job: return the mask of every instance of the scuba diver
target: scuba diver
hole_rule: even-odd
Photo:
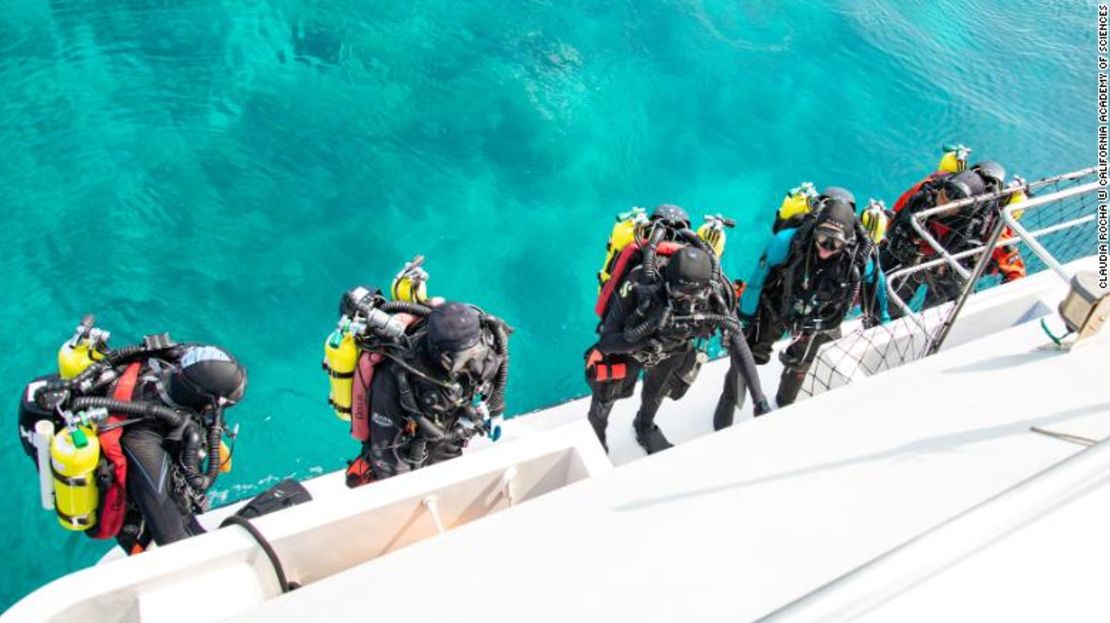
[[[330,402],[339,418],[350,421],[352,437],[362,444],[360,455],[347,466],[347,485],[355,487],[458,457],[474,435],[487,435],[495,441],[501,431],[492,421],[503,414],[509,362],[508,339],[511,329],[501,320],[472,305],[427,298],[424,282],[428,274],[416,271],[423,259],[418,256],[395,279],[391,290],[397,300],[388,301],[381,293],[360,286],[342,295],[339,326],[326,340],[324,368],[331,378]]]
[[[781,408],[795,401],[807,372],[822,345],[840,337],[840,324],[858,299],[866,327],[887,321],[884,278],[873,259],[874,251],[868,233],[859,222],[845,192],[837,189],[818,196],[813,210],[803,218],[798,226],[781,229],[765,251],[741,298],[740,316],[746,323],[746,342],[757,365],[767,364],[774,343],[787,332],[795,339],[780,355],[784,368],[776,396],[777,406]],[[730,368],[714,417],[714,428],[719,430],[732,424],[735,410],[742,405],[743,383],[747,377]]]
[[[934,259],[938,253],[912,228],[911,217],[918,212],[957,201],[986,196],[985,198],[957,208],[952,212],[937,215],[924,224],[928,231],[947,252],[954,254],[981,246],[989,240],[999,220],[1001,207],[1026,200],[1025,181],[1016,176],[1008,186],[1005,181],[1006,171],[998,162],[987,160],[951,173],[950,166],[933,173],[913,186],[900,197],[893,207],[894,216],[885,241],[880,247],[880,256],[883,267],[888,274]],[[944,265],[933,269],[913,273],[897,284],[895,291],[904,302],[909,302],[922,284],[926,286],[924,309],[957,299],[963,287],[963,279],[952,267]],[[1026,268],[1016,245],[1005,245],[992,250],[987,273],[1000,275],[1003,284],[1026,276]],[[973,256],[961,261],[961,265],[970,270],[976,261]],[[1004,225],[1002,239],[1015,237],[1012,230]],[[901,307],[891,310],[894,318],[903,315]],[[1008,196],[1003,192],[1008,189],[1012,190]]]
[[[606,433],[609,415],[616,400],[632,396],[641,370],[644,374],[641,406],[633,423],[637,441],[649,455],[667,449],[672,445],[653,420],[665,397],[678,400],[686,393],[706,359],[707,340],[720,330],[723,343],[728,344],[734,367],[745,377],[759,412],[770,411],[736,314],[736,291],[721,270],[718,255],[724,248],[721,226],[729,226],[722,216],[711,217],[698,233],[691,230],[688,214],[677,206],[664,204],[656,208],[624,246],[615,250],[611,237],[609,259],[603,271],[611,276],[604,280],[595,310],[601,319],[596,343],[586,351],[586,379],[592,393],[588,419],[607,452]]]
[[[53,500],[61,526],[100,539],[114,538],[129,555],[143,551],[152,540],[160,546],[204,532],[193,515],[208,509],[206,493],[221,472],[230,471],[231,454],[222,439],[226,431],[225,410],[241,401],[248,380],[244,368],[228,352],[211,345],[176,343],[165,333],[145,337],[141,344],[112,350],[107,347],[108,333],[94,327],[94,319],[88,315],[58,353],[59,373],[37,377],[24,389],[20,409],[20,434],[24,449],[40,469],[53,471]],[[41,453],[36,444],[36,429],[44,425],[51,433]]]

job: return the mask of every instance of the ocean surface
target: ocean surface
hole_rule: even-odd
[[[241,427],[232,474],[220,478],[214,497],[219,503],[250,496],[283,477],[309,478],[342,467],[357,449],[326,404],[327,382],[320,369],[323,339],[333,326],[340,293],[357,284],[385,287],[406,259],[424,253],[432,294],[478,303],[515,326],[508,412],[518,414],[585,394],[581,355],[592,339],[595,278],[613,216],[633,205],[682,204],[695,216],[720,211],[741,222],[730,239],[725,268],[744,278],[768,237],[771,216],[785,190],[804,180],[852,188],[861,203],[870,197],[892,200],[936,165],[942,143],[958,141],[1032,179],[1092,165],[1095,158],[1095,3],[1069,1],[836,0],[800,3],[678,0],[653,2],[192,0],[5,0],[0,11],[0,207],[3,247],[0,276],[0,391],[9,421],[0,443],[6,510],[0,517],[0,610],[47,581],[94,562],[110,545],[64,531],[38,504],[36,476],[17,443],[16,406],[22,384],[54,367],[56,351],[84,313],[93,311],[117,347],[166,329],[179,339],[221,344],[241,358],[251,374],[246,400],[229,414]]]

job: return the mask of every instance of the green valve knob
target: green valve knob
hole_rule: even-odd
[[[78,428],[72,431],[71,436],[75,447],[79,448],[83,448],[88,445],[88,440],[85,433],[82,429]]]

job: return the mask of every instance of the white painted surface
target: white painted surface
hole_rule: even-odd
[[[422,543],[271,601],[233,620],[267,621],[338,616],[349,604],[349,595],[374,593],[374,617],[467,620],[619,618],[623,620],[749,620],[762,616],[1082,449],[1075,445],[1028,431],[1034,424],[1063,432],[1110,433],[1110,399],[1103,379],[1110,349],[1105,335],[1088,348],[1067,354],[1040,349],[1048,340],[1032,321],[762,418],[680,446],[454,532],[437,541]],[[417,576],[423,588],[417,604],[405,597]]]
[[[508,509],[526,508],[534,498],[611,469],[587,423],[581,422],[413,473],[357,489],[336,491],[301,505],[255,519],[251,522],[264,534],[283,563],[288,579],[302,583],[318,582],[338,572],[425,540],[443,538],[423,502],[434,495],[440,521],[448,534],[459,526]],[[58,579],[20,601],[2,617],[2,621],[186,621],[196,623],[215,620],[255,606],[281,593],[272,566],[253,539],[240,527],[217,530],[132,557],[100,564]],[[506,475],[511,474],[511,497],[506,487]],[[324,487],[313,487],[319,493],[332,481],[320,480]]]
[[[1104,486],[1095,492],[1061,508],[1051,515],[972,557],[860,619],[868,622],[895,621],[1066,621],[1070,622],[1105,621],[1110,610],[1110,594],[1107,590],[1106,560],[1110,560],[1110,532],[1106,529],[1110,514],[1110,486]]]

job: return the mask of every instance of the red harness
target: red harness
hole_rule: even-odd
[[[113,481],[104,494],[102,507],[100,511],[98,526],[92,536],[99,539],[114,538],[123,525],[127,510],[126,488],[127,464],[120,444],[123,428],[118,427],[108,431],[100,433],[98,437],[104,457],[108,458],[113,474]],[[135,361],[126,368],[113,393],[112,399],[129,403],[132,399],[141,364]],[[109,424],[117,423],[127,418],[123,415],[112,413],[107,420]]]
[[[612,271],[611,276],[602,289],[595,304],[595,312],[599,318],[604,319],[610,299],[618,284],[629,270],[636,255],[642,253],[642,242],[638,241],[628,245],[623,249]],[[670,256],[686,245],[670,241],[664,241],[657,244],[656,253],[662,256]]]
[[[947,175],[946,173],[938,171],[931,174],[914,185],[902,194],[894,204],[892,208],[893,212],[897,213],[901,211],[912,197],[918,193],[922,186],[934,180],[938,179]]]

